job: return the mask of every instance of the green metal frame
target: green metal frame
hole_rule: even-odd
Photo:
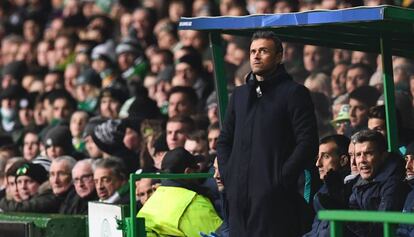
[[[136,181],[143,178],[160,179],[168,179],[172,180],[177,179],[198,179],[209,178],[213,177],[213,173],[203,173],[181,174],[170,174],[162,173],[164,174],[156,173],[146,173],[136,174],[132,173],[129,180],[130,190],[130,217],[126,219],[127,225],[127,237],[144,237],[146,236],[144,219],[136,218],[137,212],[136,208],[135,183]]]
[[[318,212],[318,218],[322,220],[330,221],[330,237],[343,237],[343,226],[344,222],[381,222],[383,226],[384,237],[391,237],[395,236],[395,230],[398,224],[407,224],[414,225],[414,213],[389,212],[367,211],[340,211],[337,210],[333,211],[322,211]]]

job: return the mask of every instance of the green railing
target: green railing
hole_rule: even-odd
[[[136,181],[143,178],[160,179],[168,179],[172,180],[183,179],[196,179],[209,178],[213,177],[213,173],[203,173],[181,174],[168,174],[162,173],[164,174],[152,173],[144,173],[140,174],[130,174],[129,184],[130,186],[130,216],[126,221],[126,226],[128,237],[146,237],[145,226],[145,221],[139,218],[136,218],[137,212],[136,207],[135,184]]]
[[[333,210],[329,211],[318,211],[318,218],[330,222],[330,237],[343,237],[343,226],[344,222],[378,222],[383,224],[383,237],[390,237],[395,236],[395,231],[396,227],[400,224],[409,224],[414,225],[414,214],[410,213],[392,212],[365,211],[364,211],[353,211]]]

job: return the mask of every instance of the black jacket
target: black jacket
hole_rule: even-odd
[[[59,213],[64,214],[74,214],[87,215],[88,213],[88,202],[91,201],[97,201],[98,197],[95,191],[94,191],[89,195],[83,198],[82,198],[77,194],[75,189],[72,189],[67,195],[60,208]]]
[[[42,193],[35,196],[28,200],[20,202],[16,202],[12,200],[7,200],[4,197],[0,202],[0,208],[5,212],[24,212],[47,213],[57,213],[63,200],[62,197],[55,196],[51,189],[49,189]]]
[[[403,158],[395,156],[386,157],[386,160],[372,180],[365,180],[359,177],[352,189],[352,193],[349,199],[349,208],[355,210],[367,210],[390,211],[401,211],[403,207],[404,201],[409,190],[409,188],[407,184],[403,182],[405,171],[404,173]],[[355,223],[349,223],[347,228],[357,236],[371,237],[382,236],[382,226],[379,224]]]
[[[275,73],[270,77],[261,82],[257,81],[254,75],[250,74],[247,84],[236,88],[230,99],[217,147],[220,173],[227,191],[227,198],[229,205],[229,214],[230,236],[234,237],[253,236],[299,236],[304,233],[303,227],[303,208],[306,204],[302,196],[297,192],[297,182],[299,175],[303,174],[305,168],[313,168],[318,146],[317,127],[313,104],[308,91],[305,87],[293,81],[291,77],[285,72],[283,65],[279,65]],[[262,96],[256,90],[259,85]]]

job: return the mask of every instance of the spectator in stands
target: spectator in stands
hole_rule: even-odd
[[[353,91],[357,88],[363,86],[367,86],[369,83],[370,78],[373,73],[371,68],[364,64],[360,63],[355,63],[357,64],[351,64],[348,68],[346,72],[346,89],[347,93],[351,93]]]
[[[0,128],[0,134],[4,134],[11,135],[15,142],[20,138],[22,127],[18,118],[18,102],[24,92],[24,91],[19,85],[13,85],[5,89],[0,92],[1,109],[0,112],[1,121]]]
[[[38,134],[34,129],[32,130],[27,130],[24,135],[23,138],[23,150],[22,154],[24,158],[28,161],[32,161],[33,160],[39,155],[40,149],[40,139]]]
[[[404,168],[400,158],[387,153],[386,139],[381,133],[369,130],[364,130],[359,132],[357,136],[352,137],[355,148],[355,158],[357,167],[359,172],[359,176],[353,188],[352,193],[349,199],[349,208],[353,210],[367,210],[390,211],[401,211],[403,206],[406,195],[408,190],[402,181],[404,176]],[[348,224],[348,230],[359,236],[378,236],[382,235],[382,229],[377,224]]]
[[[168,120],[166,126],[166,141],[170,150],[179,147],[183,147],[187,138],[188,134],[193,130],[194,126],[194,122],[191,118],[182,116],[176,116],[169,119]]]
[[[313,205],[316,212],[326,209],[331,209],[346,208],[346,201],[349,197],[352,185],[351,184],[347,193],[343,184],[344,177],[349,174],[349,161],[348,150],[350,139],[342,135],[331,135],[321,139],[319,145],[319,153],[316,162],[316,166],[319,171],[319,177],[324,183],[315,196],[313,200]],[[328,221],[320,221],[317,216],[315,216],[311,231],[304,235],[305,237],[318,236],[329,236],[329,232],[330,230]]]
[[[375,106],[378,99],[380,95],[378,91],[374,88],[369,86],[363,86],[356,89],[349,94],[349,106],[350,124],[349,128],[345,131],[345,135],[349,137],[353,134],[367,127],[368,117],[368,111],[370,107]]]
[[[101,117],[109,119],[114,119],[118,118],[120,109],[122,105],[125,101],[127,97],[127,96],[124,91],[114,88],[110,87],[108,88],[104,88],[101,92],[99,100],[99,112]]]
[[[214,155],[216,154],[217,141],[220,134],[220,130],[219,123],[217,122],[212,124],[211,124],[208,129],[208,135],[209,150],[209,154]]]
[[[75,159],[69,156],[60,156],[53,160],[50,167],[49,174],[49,182],[53,192],[62,202],[70,192],[75,192],[72,183],[72,175],[71,173],[76,161]]]
[[[22,201],[17,188],[16,178],[16,174],[17,170],[21,165],[25,163],[25,161],[21,158],[10,158],[6,163],[5,170],[6,186],[5,191],[5,195],[0,198],[5,198],[8,200],[12,200],[16,202],[20,202]]]
[[[332,93],[331,98],[335,99],[342,95],[346,93],[346,79],[345,74],[347,69],[347,65],[343,63],[338,63],[340,64],[336,64],[331,73],[331,89]]]
[[[183,116],[189,116],[195,114],[197,110],[198,100],[197,95],[193,88],[189,87],[181,86],[177,86],[172,88],[169,92],[168,99],[168,117]]]
[[[85,148],[85,144],[83,138],[83,133],[89,118],[89,115],[84,111],[77,111],[73,113],[71,117],[69,126],[72,137],[72,144],[76,151],[80,152],[84,152]]]
[[[52,120],[51,125],[53,126],[61,122],[68,122],[70,119],[70,117],[75,110],[77,106],[77,102],[76,101],[67,91],[63,89],[58,89],[60,90],[55,90],[51,91],[50,96],[50,104],[52,111]]]
[[[138,183],[136,187],[136,196],[138,201],[143,205],[147,202],[147,200],[151,197],[153,193],[156,189],[155,185],[153,184],[153,180],[148,178],[143,178],[136,183]]]
[[[141,209],[138,214],[138,217],[145,217],[146,230],[148,235],[152,234],[159,235],[175,235],[179,233],[189,236],[199,236],[200,232],[208,233],[213,232],[220,226],[222,222],[215,210],[205,191],[198,185],[197,180],[187,179],[183,180],[163,180],[161,184]],[[183,147],[168,151],[162,163],[162,170],[169,173],[184,174],[196,173],[198,169],[197,159],[188,152]]]
[[[46,134],[44,138],[44,145],[46,148],[46,156],[51,160],[52,160],[60,156],[68,155],[77,158],[75,159],[80,159],[84,157],[83,155],[75,150],[72,144],[72,136],[69,127],[62,125],[58,125],[58,126],[51,128]]]
[[[330,52],[328,48],[321,47],[319,46],[309,45],[305,45],[303,49],[303,64],[305,68],[308,73],[313,73],[322,72],[326,73],[331,70],[330,69],[329,60],[330,56]]]
[[[49,213],[57,213],[59,209],[61,202],[53,193],[51,189],[45,189],[40,187],[47,179],[47,171],[41,165],[37,164],[28,163],[24,163],[17,169],[16,176],[17,188],[21,199],[20,203],[13,200],[9,200],[3,199],[0,202],[0,209],[6,212],[26,212]]]
[[[83,214],[83,215],[88,213],[88,202],[98,200],[98,196],[97,195],[93,178],[92,159],[85,159],[77,162],[72,170],[72,178],[74,187],[76,192],[72,192],[68,194],[66,198],[61,207],[60,212],[66,214]]]
[[[120,158],[127,170],[126,172],[129,174],[137,171],[140,167],[138,156],[138,153],[136,153],[125,146],[124,141],[125,136],[126,132],[126,127],[122,120],[109,120],[96,126],[92,135],[93,141],[97,146],[103,153],[103,158],[114,157]]]
[[[370,108],[368,112],[368,129],[373,130],[379,132],[385,137],[387,137],[386,121],[385,114],[385,106],[383,105],[378,105],[380,106],[375,106]]]
[[[75,89],[76,98],[78,102],[78,109],[83,110],[90,113],[94,113],[97,108],[98,100],[101,84],[101,78],[97,72],[92,69],[87,68],[76,78],[75,85]]]
[[[411,143],[407,145],[406,153],[404,157],[406,162],[405,169],[406,169],[406,173],[405,182],[410,186],[411,190],[407,196],[404,205],[402,212],[407,213],[412,213],[414,209],[413,210],[414,204],[414,142],[411,142]],[[414,232],[414,226],[411,225],[401,224],[397,230],[397,236],[404,237],[406,237],[413,236]]]
[[[124,165],[120,159],[114,158],[107,158],[105,159],[101,159],[96,161],[93,166],[93,176],[98,197],[101,202],[116,204],[129,204],[129,186],[127,182],[128,178]]]
[[[95,143],[93,140],[92,135],[96,126],[106,121],[107,120],[97,117],[95,117],[90,119],[86,125],[83,135],[83,139],[85,142],[85,147],[88,157],[92,158],[93,159],[101,158],[103,157],[103,153]]]
[[[337,134],[339,135],[343,135],[350,125],[349,106],[348,104],[344,104],[346,105],[342,105],[340,110],[337,116],[331,122],[332,125],[335,129]]]

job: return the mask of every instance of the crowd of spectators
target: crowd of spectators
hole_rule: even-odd
[[[319,9],[338,9],[357,6],[373,6],[384,4],[413,7],[413,1],[371,0],[245,0],[147,0],[143,1],[41,0],[0,0],[1,83],[0,88],[0,209],[4,211],[17,211],[72,214],[87,214],[87,201],[95,200],[118,204],[129,204],[128,173],[165,171],[164,156],[183,147],[197,158],[198,172],[214,172],[214,160],[216,152],[216,143],[220,133],[216,95],[214,89],[212,60],[206,33],[196,31],[177,31],[180,16],[213,16],[226,15],[239,16],[252,14],[281,13]],[[360,131],[371,129],[386,135],[381,56],[376,54],[284,42],[283,64],[294,79],[309,88],[314,103],[320,138],[335,134],[350,137]],[[394,76],[400,155],[405,155],[407,146],[413,138],[414,94],[414,60],[393,56]],[[249,38],[223,35],[222,40],[225,50],[226,79],[229,91],[245,83],[245,77],[249,71]],[[226,216],[220,198],[223,187],[216,171],[219,189],[212,179],[201,184],[212,192],[209,198],[222,218]],[[143,206],[160,184],[155,180],[137,180],[136,196]],[[349,161],[354,173],[358,174],[357,165]],[[219,222],[215,221],[211,226],[216,227]],[[188,169],[180,169],[182,174]]]

